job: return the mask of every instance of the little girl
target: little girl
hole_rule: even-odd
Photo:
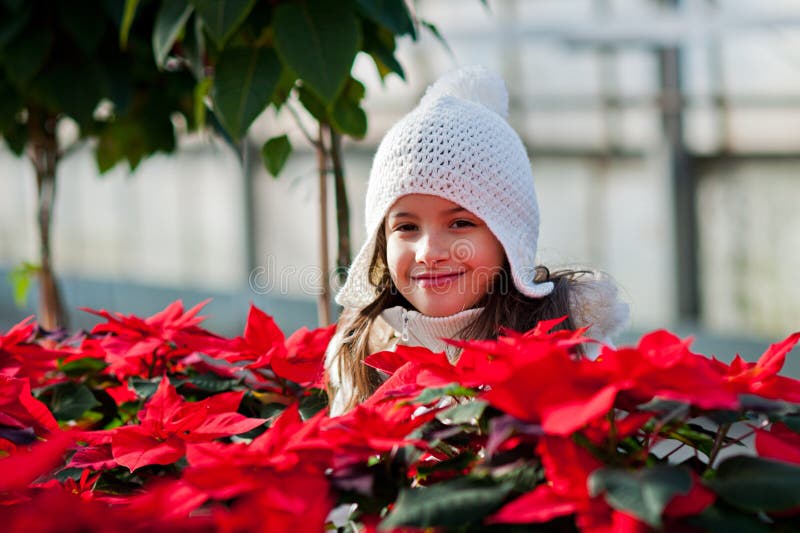
[[[460,353],[442,339],[496,339],[501,327],[526,332],[541,320],[568,316],[560,328],[591,326],[588,336],[606,342],[626,324],[629,307],[618,300],[615,285],[594,271],[551,271],[535,264],[539,226],[539,211],[530,162],[521,140],[507,122],[508,96],[503,79],[482,67],[466,67],[445,76],[429,88],[417,107],[390,129],[379,146],[372,165],[366,198],[367,240],[353,261],[348,277],[336,300],[344,309],[325,358],[332,417],[341,414],[366,399],[383,382],[378,372],[362,363],[367,355],[401,345],[418,346],[445,353],[454,362]]]

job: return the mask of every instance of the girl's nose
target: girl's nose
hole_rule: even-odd
[[[416,262],[428,265],[432,265],[437,262],[443,261],[449,259],[449,241],[436,235],[428,234],[419,240],[416,252]]]

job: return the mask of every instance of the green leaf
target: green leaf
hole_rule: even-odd
[[[590,493],[594,496],[604,493],[607,501],[612,507],[629,513],[641,519],[653,527],[661,527],[661,514],[673,497],[679,494],[688,494],[691,488],[692,480],[690,473],[686,468],[664,465],[660,465],[635,472],[614,468],[601,468],[592,473],[588,481]]]
[[[371,56],[380,76],[382,80],[390,73],[393,72],[399,75],[401,79],[405,79],[405,74],[403,69],[399,62],[394,55],[396,44],[394,34],[384,28],[370,24],[364,24],[364,40],[363,49]]]
[[[109,26],[108,19],[89,2],[58,2],[59,16],[65,29],[83,52],[90,57],[95,53],[103,37]]]
[[[743,416],[738,411],[722,410],[714,410],[712,411],[707,411],[703,413],[704,417],[709,419],[719,425],[730,424],[743,420]]]
[[[688,445],[709,456],[714,446],[715,438],[704,432],[702,427],[692,424],[688,424],[666,431],[661,432],[664,436],[675,439]]]
[[[11,127],[17,123],[17,115],[23,106],[22,96],[19,91],[14,88],[4,77],[0,75],[0,133],[7,128]]]
[[[100,405],[90,390],[85,385],[68,382],[54,386],[52,399],[50,403],[50,407],[56,419],[62,421],[79,420],[86,411]]]
[[[427,388],[415,398],[411,401],[414,403],[427,404],[445,397],[458,396],[471,397],[475,395],[475,391],[470,388],[464,387],[457,383],[452,383],[443,387],[433,388]]]
[[[177,38],[183,29],[194,8],[187,0],[165,0],[162,4],[156,18],[153,30],[152,43],[153,51],[158,68],[163,68],[167,57]]]
[[[286,405],[279,403],[272,402],[261,406],[259,413],[258,418],[270,419],[279,415],[286,409]]]
[[[316,94],[309,89],[305,85],[301,85],[298,89],[298,98],[308,112],[316,119],[320,122],[328,122],[328,112],[324,103],[318,98]]]
[[[191,0],[208,31],[211,37],[216,43],[219,49],[223,49],[227,41],[247,16],[255,4],[257,0]]]
[[[735,456],[725,460],[718,466],[715,477],[707,482],[717,495],[732,505],[751,512],[765,512],[786,510],[800,505],[800,466],[752,456]]]
[[[773,400],[750,394],[740,394],[739,399],[740,405],[742,410],[753,411],[761,413],[765,413],[771,415],[785,415],[798,414],[800,407],[796,404],[791,403],[779,400]]]
[[[737,511],[728,507],[722,508],[718,505],[708,506],[701,514],[695,516],[687,517],[687,521],[690,525],[701,528],[705,531],[714,532],[737,533],[767,533],[774,530],[754,517],[754,516]]]
[[[236,139],[242,138],[252,123],[269,104],[281,74],[280,60],[271,48],[233,48],[225,50],[219,60],[214,80],[213,95],[216,113],[228,132]]]
[[[476,423],[488,406],[487,402],[480,400],[473,399],[463,404],[459,404],[436,415],[437,420],[449,425],[470,424]]]
[[[262,154],[265,166],[268,171],[273,177],[277,177],[284,166],[292,150],[292,147],[288,138],[285,134],[268,140],[264,145],[262,149]]]
[[[201,20],[196,13],[188,22],[182,44],[184,57],[189,61],[191,72],[196,80],[201,80],[206,78],[205,66],[206,50],[206,43]]]
[[[145,399],[150,398],[157,390],[162,378],[160,377],[154,378],[150,380],[136,377],[131,377],[128,382],[129,388],[133,390],[139,398]]]
[[[301,399],[299,406],[299,411],[303,420],[307,420],[311,418],[319,412],[327,407],[328,404],[326,395],[322,392],[316,392],[318,393],[313,393]]]
[[[463,477],[425,487],[413,489],[402,489],[391,512],[380,524],[379,529],[388,529],[406,526],[423,528],[436,526],[443,527],[457,527],[480,523],[484,517],[496,510],[503,502],[514,487],[511,483],[498,484],[490,480]]]
[[[59,370],[72,377],[84,376],[90,374],[96,373],[108,366],[106,362],[101,359],[90,357],[84,357],[59,366]]]
[[[365,92],[363,84],[353,78],[349,78],[345,88],[337,99],[330,114],[331,120],[331,124],[341,133],[349,135],[356,138],[363,138],[367,130],[367,117],[365,112],[359,105],[364,96]]]
[[[293,70],[322,99],[326,106],[332,104],[343,87],[350,72],[356,54],[360,47],[361,35],[357,19],[351,2],[344,0],[307,0],[300,2],[285,2],[276,7],[274,20],[275,34],[275,46],[283,62]]]
[[[417,39],[413,23],[404,0],[357,0],[357,6],[359,11],[366,17],[387,28],[397,35],[403,35],[407,34],[411,35],[413,39]]]
[[[53,40],[53,34],[45,24],[34,24],[30,26],[7,45],[2,58],[8,78],[21,90],[25,90],[33,78],[42,68],[48,56]]]
[[[280,109],[289,97],[297,79],[296,74],[289,69],[285,67],[283,68],[275,91],[272,98],[272,103],[276,110]]]
[[[27,23],[32,12],[31,3],[26,2],[24,11],[15,13],[11,16],[4,17],[0,22],[0,51],[5,47],[8,42],[15,38]]]
[[[18,307],[24,307],[27,302],[27,297],[31,282],[38,274],[41,270],[40,266],[32,264],[28,262],[23,262],[10,271],[7,277],[12,286],[13,295],[15,303]]]
[[[169,94],[152,89],[144,90],[139,89],[134,96],[134,104],[126,115],[118,116],[98,133],[98,142],[96,150],[97,163],[102,174],[123,159],[127,160],[132,170],[145,158],[159,151],[168,153],[175,149],[175,135],[173,125],[170,119],[175,103],[170,101]],[[191,96],[191,84],[187,84],[186,93]]]
[[[94,122],[93,114],[105,91],[105,81],[96,64],[88,63],[81,65],[59,62],[48,67],[37,79],[32,88],[53,111],[65,114],[73,118],[83,129],[91,126]]]
[[[780,421],[787,425],[790,429],[796,433],[800,433],[800,416],[779,416],[775,417],[775,421]]]
[[[136,12],[138,6],[139,0],[125,0],[124,12],[121,25],[119,38],[120,40],[120,46],[123,50],[127,49],[128,40],[131,27],[135,18]]]
[[[30,0],[3,0],[7,7],[13,11],[18,11],[27,4],[31,4]]]
[[[202,390],[215,393],[225,392],[231,390],[242,381],[239,379],[228,379],[222,378],[212,373],[201,374],[175,383],[176,386],[189,383]]]
[[[3,139],[10,150],[17,156],[22,156],[28,139],[28,129],[24,124],[20,124],[15,121],[10,126],[3,129],[2,134]]]

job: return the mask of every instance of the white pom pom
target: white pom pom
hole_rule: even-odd
[[[508,93],[503,79],[496,73],[482,66],[475,65],[460,68],[443,76],[428,88],[421,101],[423,105],[434,101],[443,96],[451,96],[478,103],[492,110],[505,119],[508,115]]]

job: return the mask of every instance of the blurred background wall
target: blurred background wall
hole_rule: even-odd
[[[416,10],[437,25],[450,50],[426,31],[418,43],[402,42],[398,55],[408,80],[390,76],[383,85],[368,60],[356,60],[357,77],[367,83],[368,136],[344,146],[355,244],[363,242],[363,200],[372,153],[386,129],[415,105],[427,85],[456,65],[485,64],[505,76],[511,97],[510,121],[523,138],[531,156],[542,212],[539,260],[549,266],[587,265],[607,271],[618,280],[633,312],[629,341],[645,330],[665,327],[696,338],[697,349],[730,357],[737,351],[750,357],[800,327],[800,80],[800,4],[790,0],[490,0],[487,7],[477,0],[419,0]],[[209,296],[207,327],[224,334],[240,334],[250,301],[273,315],[284,329],[315,325],[317,215],[316,160],[290,114],[266,114],[257,121],[251,141],[236,150],[217,137],[185,136],[176,155],[149,158],[132,174],[122,165],[100,178],[88,145],[73,151],[61,164],[54,227],[54,259],[74,329],[94,322],[77,307],[103,308],[126,313],[151,314],[179,297],[190,306]],[[0,151],[0,275],[3,279],[21,261],[36,261],[34,177],[31,166],[2,147]],[[256,147],[288,126],[296,151],[278,179],[267,176]],[[14,305],[9,283],[0,282],[0,331],[34,311],[35,293],[23,309]],[[59,134],[69,138],[69,123]]]

